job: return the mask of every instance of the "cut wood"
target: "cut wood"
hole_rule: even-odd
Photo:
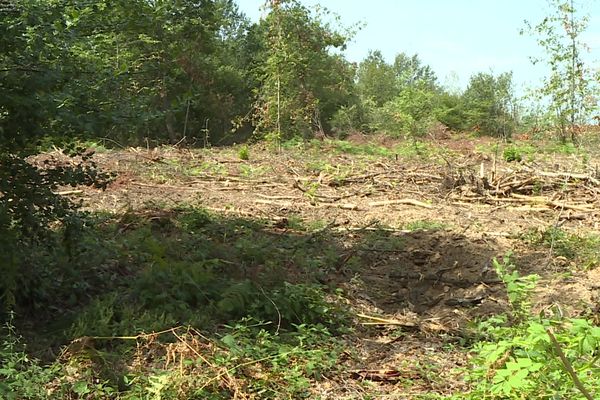
[[[266,195],[259,193],[258,193],[255,195],[264,199],[271,200],[299,200],[301,199],[296,196],[274,196]]]
[[[596,185],[600,185],[600,181],[590,176],[591,175],[577,173],[561,172],[535,171],[537,175],[548,177],[552,177],[569,178],[573,179],[586,180],[591,182]]]
[[[430,204],[426,203],[413,199],[398,199],[394,200],[377,201],[368,203],[369,207],[375,207],[391,205],[412,205],[430,209],[434,207]]]
[[[65,190],[67,191],[64,191],[52,192],[57,195],[69,195],[82,194],[83,192],[83,190]]]
[[[521,195],[512,193],[512,197],[523,201],[531,203],[540,203],[559,208],[575,210],[576,211],[588,211],[586,212],[594,211],[594,206],[587,204],[570,204],[562,202],[552,200],[539,196],[534,197]]]
[[[410,328],[417,328],[418,324],[414,322],[410,321],[401,321],[393,319],[387,319],[379,317],[362,314],[357,314],[358,317],[362,318],[367,320],[369,322],[362,322],[361,325],[387,325],[400,326]]]
[[[272,205],[284,208],[292,207],[294,203],[290,202],[278,202],[269,200],[257,199],[253,201],[259,204]]]

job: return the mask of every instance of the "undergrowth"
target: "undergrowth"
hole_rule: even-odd
[[[594,234],[590,234],[582,235],[570,232],[559,227],[550,226],[544,229],[534,229],[529,231],[523,235],[523,239],[527,242],[537,246],[542,246],[552,251],[554,256],[563,258],[570,261],[576,269],[588,270],[600,266],[600,235]]]
[[[19,399],[53,399],[76,398],[103,399],[225,399],[242,394],[274,399],[307,397],[310,380],[318,379],[337,366],[337,356],[342,349],[338,336],[349,331],[349,315],[337,292],[318,282],[337,261],[341,243],[327,228],[299,233],[281,234],[266,222],[216,217],[201,209],[183,208],[177,210],[151,209],[132,211],[120,216],[101,215],[85,218],[76,239],[65,245],[61,229],[51,234],[56,246],[30,246],[27,252],[41,274],[35,282],[24,282],[15,304],[18,319],[7,318],[0,356],[0,398]],[[15,326],[21,325],[30,347],[25,351]],[[32,319],[34,313],[48,317]],[[40,362],[26,354],[37,354]]]
[[[563,318],[560,314],[535,316],[531,314],[531,300],[537,276],[520,276],[509,255],[500,261],[493,260],[498,275],[505,284],[511,308],[510,313],[489,318],[479,323],[475,330],[479,339],[472,348],[472,356],[469,368],[464,371],[466,379],[472,388],[470,392],[452,396],[455,399],[591,399],[600,394],[600,367],[597,362],[600,345],[600,327],[594,325],[591,321],[581,318]]]

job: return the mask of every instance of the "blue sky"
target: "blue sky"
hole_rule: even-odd
[[[343,25],[347,26],[361,22],[366,24],[356,35],[345,53],[349,61],[360,61],[372,50],[379,49],[390,62],[398,52],[415,53],[435,70],[441,82],[453,87],[464,88],[473,73],[492,71],[496,73],[513,71],[518,93],[526,87],[537,86],[546,72],[543,65],[532,66],[528,56],[541,54],[533,38],[519,35],[519,31],[524,25],[526,19],[534,23],[540,22],[549,11],[547,0],[320,0],[300,0],[305,5],[311,7],[318,4],[338,14]],[[599,67],[600,55],[600,0],[576,0],[580,7],[586,10],[590,18],[585,40],[590,47],[590,53],[585,55],[586,61]],[[237,0],[240,10],[253,20],[257,20],[265,13],[260,9],[265,0]]]

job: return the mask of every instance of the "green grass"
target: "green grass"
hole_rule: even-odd
[[[425,220],[418,220],[407,223],[403,225],[403,229],[414,231],[426,231],[443,230],[449,228],[448,224],[441,221]]]

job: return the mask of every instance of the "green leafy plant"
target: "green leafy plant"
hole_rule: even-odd
[[[3,338],[0,344],[0,397],[7,400],[30,399],[43,399],[46,395],[46,390],[44,386],[52,380],[58,372],[56,368],[44,368],[35,360],[30,358],[24,350],[20,342],[20,338],[13,327],[11,317],[3,328]]]
[[[496,316],[483,321],[478,326],[478,331],[483,339],[475,344],[473,351],[475,355],[466,374],[466,379],[471,385],[472,389],[469,393],[453,398],[474,399],[571,398],[593,398],[588,394],[600,391],[600,368],[595,364],[597,347],[600,343],[600,329],[586,319],[564,319],[560,316],[553,318],[535,317],[530,314],[530,299],[538,277],[534,275],[521,278],[507,254],[501,261],[494,260],[494,266],[499,276],[505,284],[511,310],[509,316]]]
[[[238,152],[238,157],[242,160],[249,160],[250,156],[250,154],[249,147],[246,145],[242,145],[244,146],[241,146]]]
[[[568,319],[563,321],[537,320],[533,317],[521,325],[510,327],[493,324],[493,328],[487,332],[491,334],[488,340],[476,344],[474,350],[476,355],[472,362],[472,369],[468,372],[467,379],[473,384],[473,391],[459,398],[476,399],[484,398],[497,399],[547,398],[594,398],[584,397],[574,378],[566,371],[570,368],[576,372],[578,381],[582,382],[584,392],[597,394],[600,389],[599,367],[595,364],[597,347],[600,343],[600,329],[584,319]],[[565,357],[564,361],[559,355],[559,348]]]
[[[516,322],[527,317],[530,311],[531,304],[530,300],[534,289],[539,278],[539,276],[533,274],[525,276],[521,276],[511,260],[511,253],[507,253],[501,260],[494,258],[492,262],[497,274],[506,287],[508,299]]]

